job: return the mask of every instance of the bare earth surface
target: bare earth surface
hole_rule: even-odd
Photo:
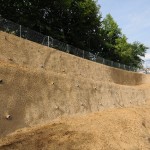
[[[93,62],[58,51],[52,48],[45,47],[30,41],[22,39],[0,31],[0,79],[2,79],[0,86],[0,150],[150,150],[150,76],[121,70]],[[10,115],[10,119],[6,117]]]
[[[113,109],[108,111],[104,111],[96,113],[79,116],[75,116],[70,118],[61,118],[54,121],[46,125],[36,127],[21,129],[5,137],[0,140],[0,150],[60,150],[150,150],[150,105],[144,105],[146,106],[131,108]]]

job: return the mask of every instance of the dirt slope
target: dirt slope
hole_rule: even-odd
[[[0,137],[7,135],[9,133],[13,132],[17,129],[34,125],[40,124],[44,124],[60,116],[79,114],[83,114],[100,111],[105,109],[114,108],[129,107],[138,105],[142,105],[150,99],[150,84],[146,85],[130,86],[121,85],[100,81],[96,81],[80,77],[68,76],[52,72],[47,72],[42,69],[25,68],[24,66],[20,66],[13,64],[9,64],[0,62],[0,78],[3,79],[3,83],[0,86],[0,94],[1,92],[0,101]],[[6,119],[7,115],[10,115],[12,119],[10,120]]]
[[[19,130],[12,134],[7,136],[0,140],[0,150],[149,150],[150,148],[150,106],[142,106],[144,107],[134,108],[114,109],[97,113],[82,116],[78,116],[70,118],[63,118],[52,122],[46,125],[30,128]]]
[[[74,77],[81,77],[94,80],[95,81],[102,81],[111,82],[123,85],[138,85],[144,83],[150,83],[150,78],[148,78],[143,74],[138,74],[136,73],[118,69],[110,67],[84,59],[56,50],[52,48],[49,48],[45,46],[23,39],[13,35],[0,31],[0,60],[8,63],[15,64],[23,65],[32,68],[41,68],[41,65],[42,66],[44,70],[48,71],[62,74]]]
[[[150,106],[148,103],[150,99],[150,77],[146,75],[125,71],[86,60],[31,42],[0,31],[0,79],[2,79],[0,86],[0,150],[83,150],[143,150],[150,150]],[[10,115],[10,119],[6,117]],[[59,118],[53,121],[51,120]]]

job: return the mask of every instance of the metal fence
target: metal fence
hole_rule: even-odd
[[[59,50],[76,56],[93,61],[99,63],[104,64],[109,66],[126,70],[131,71],[136,71],[136,69],[130,66],[129,66],[115,62],[105,59],[90,52],[85,51],[68,44],[64,43],[49,36],[41,34],[41,33],[34,31],[28,28],[21,25],[15,23],[9,20],[5,19],[0,16],[0,30],[10,33],[25,39],[33,41],[46,46],[54,48]]]

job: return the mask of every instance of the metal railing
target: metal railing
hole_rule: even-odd
[[[49,36],[45,35],[18,24],[11,21],[3,18],[0,15],[0,30],[10,33],[25,39],[36,42],[43,45],[54,48],[59,50],[76,56],[93,61],[99,63],[104,64],[109,66],[126,70],[131,71],[136,71],[136,69],[130,66],[129,66],[115,62],[105,59],[90,52],[83,50],[80,49],[73,46],[60,41],[53,38]]]

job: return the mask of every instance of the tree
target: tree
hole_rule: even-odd
[[[142,44],[139,42],[128,43],[127,38],[122,32],[113,18],[109,13],[104,19],[102,23],[101,36],[102,34],[102,41],[101,56],[102,56],[107,59],[127,65],[132,66],[136,68],[140,68],[142,65],[143,60],[142,62],[141,56],[144,56],[146,51],[148,48],[143,44]]]
[[[144,57],[147,49],[149,48],[147,47],[143,44],[139,42],[135,41],[137,42],[133,42],[131,45],[132,52],[131,53],[131,60],[130,65],[135,67],[136,68],[142,68],[143,66],[142,65],[143,61],[141,57]]]
[[[114,47],[115,49],[115,54],[117,54],[118,58],[118,60],[117,61],[123,64],[130,65],[130,63],[132,55],[132,49],[131,44],[128,43],[127,40],[126,36],[124,34],[123,36],[116,39],[115,42],[116,42]]]
[[[67,36],[69,43],[74,44],[80,48],[87,50],[97,49],[98,47],[97,38],[99,35],[99,30],[101,25],[100,18],[101,20],[101,16],[99,13],[99,6],[96,5],[95,1],[91,0],[74,0],[71,4],[69,15],[69,23],[68,21],[69,28],[68,26],[69,31],[67,32]]]
[[[118,61],[118,55],[115,50],[116,40],[117,39],[121,37],[122,37],[121,29],[119,28],[117,24],[114,20],[112,16],[109,14],[103,19],[102,23],[101,34],[102,41],[101,39],[102,44],[101,49],[101,54],[104,58],[109,59],[114,61]]]

